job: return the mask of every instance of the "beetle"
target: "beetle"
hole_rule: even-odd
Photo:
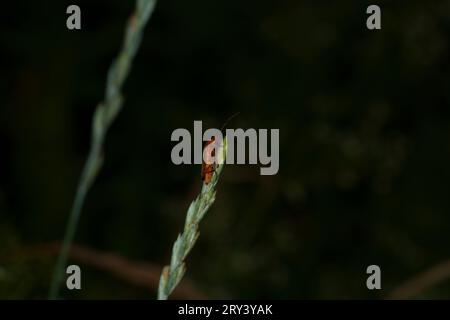
[[[202,166],[201,171],[201,178],[204,184],[207,185],[209,184],[215,171],[217,166],[216,161],[211,160],[215,157],[216,144],[215,146],[215,138],[213,137],[205,142],[203,148]],[[229,121],[239,114],[239,111],[228,118],[225,122],[220,130],[222,133]]]
[[[204,156],[202,162],[201,176],[202,180],[205,185],[209,184],[216,169],[216,165],[215,161],[212,161],[212,158],[215,157],[215,139],[213,136],[212,138],[205,142],[204,145],[204,150],[203,152]],[[205,160],[206,157],[206,162]]]

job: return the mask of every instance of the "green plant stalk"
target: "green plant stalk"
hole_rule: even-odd
[[[183,231],[178,237],[173,246],[171,257],[170,265],[164,267],[160,279],[158,291],[158,300],[167,300],[170,295],[183,277],[186,270],[185,259],[194,246],[199,236],[199,224],[215,200],[216,192],[216,185],[223,169],[227,150],[227,143],[225,138],[219,152],[215,152],[221,157],[218,161],[217,167],[210,181],[207,185],[203,184],[200,194],[197,197],[189,206],[187,213]]]
[[[67,262],[69,250],[74,238],[80,216],[87,193],[95,179],[102,165],[103,159],[103,145],[107,131],[118,114],[123,104],[123,100],[121,92],[124,83],[130,71],[132,63],[140,45],[145,27],[156,5],[156,0],[137,0],[135,10],[128,22],[122,48],[118,56],[112,64],[108,72],[104,101],[98,105],[94,113],[92,124],[91,147],[80,178],[74,201],[69,217],[66,230],[61,249],[56,265],[50,287],[49,296],[50,299],[57,299]]]

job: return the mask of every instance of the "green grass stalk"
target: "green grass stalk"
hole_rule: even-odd
[[[145,27],[153,11],[156,4],[156,0],[137,0],[135,10],[129,20],[127,25],[122,49],[117,57],[112,64],[108,72],[104,101],[97,106],[93,116],[91,142],[91,147],[80,178],[74,201],[69,217],[66,230],[61,249],[56,265],[50,287],[49,296],[50,299],[57,299],[66,268],[69,250],[74,238],[80,216],[86,196],[96,177],[102,165],[103,159],[103,146],[106,134],[109,128],[118,114],[123,104],[122,89],[124,83],[130,71],[133,60],[139,48]]]
[[[203,184],[200,193],[194,201],[189,206],[186,217],[183,231],[178,237],[173,246],[171,257],[170,265],[164,267],[160,279],[157,300],[167,300],[170,295],[184,276],[186,270],[185,261],[187,256],[194,246],[199,236],[199,224],[215,200],[216,194],[216,186],[224,166],[227,146],[225,137],[222,148],[216,154],[221,155],[221,159],[219,159],[217,167],[210,181],[207,185]]]

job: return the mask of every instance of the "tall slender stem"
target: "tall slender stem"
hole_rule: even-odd
[[[123,102],[121,91],[124,83],[130,71],[132,63],[140,45],[144,29],[153,11],[156,4],[156,0],[137,0],[135,11],[128,21],[122,49],[118,56],[112,64],[108,72],[104,101],[97,106],[93,116],[91,142],[91,148],[80,178],[73,205],[70,214],[61,250],[56,265],[50,287],[49,296],[50,299],[57,299],[61,283],[63,279],[69,251],[74,238],[80,216],[85,200],[87,193],[95,179],[101,167],[103,160],[103,144],[108,128],[110,127],[122,106]]]
[[[227,140],[225,138],[217,153],[219,157],[218,161],[219,163],[212,177],[211,181],[207,184],[203,184],[200,193],[188,208],[183,231],[178,237],[173,246],[171,257],[170,265],[164,267],[160,279],[157,300],[167,300],[170,295],[176,287],[183,277],[186,270],[185,261],[189,253],[193,248],[199,235],[199,224],[215,200],[216,192],[216,185],[223,169],[227,150]]]

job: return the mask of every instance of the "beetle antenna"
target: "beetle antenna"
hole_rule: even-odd
[[[224,131],[223,130],[230,121],[238,115],[240,114],[240,112],[236,112],[227,119],[220,130],[220,131]]]

